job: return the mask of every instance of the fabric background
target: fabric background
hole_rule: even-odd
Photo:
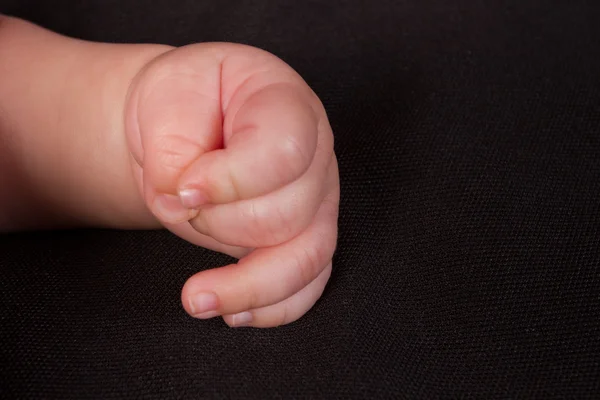
[[[156,42],[178,45],[203,41],[230,41],[250,44],[273,52],[294,67],[322,98],[334,129],[342,186],[339,246],[330,283],[318,304],[296,324],[269,330],[232,330],[219,320],[204,322],[187,317],[179,303],[180,290],[187,277],[200,270],[228,263],[227,257],[189,245],[166,232],[119,232],[98,230],[5,235],[0,238],[0,397],[9,398],[386,398],[595,398],[600,390],[600,5],[597,1],[502,0],[258,1],[133,0],[51,1],[0,0],[0,11],[22,17],[62,33],[91,40],[115,42]]]

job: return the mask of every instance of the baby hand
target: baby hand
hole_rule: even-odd
[[[252,47],[230,44],[196,44],[168,51],[150,62],[137,76],[131,86],[126,113],[126,132],[137,182],[148,207],[164,226],[187,241],[240,258],[238,263],[199,272],[188,280],[182,291],[182,303],[188,314],[203,319],[221,316],[229,326],[271,327],[293,322],[306,313],[320,297],[331,274],[333,254],[336,246],[339,197],[339,181],[336,157],[333,150],[333,135],[323,106],[315,94],[295,71],[275,56]]]

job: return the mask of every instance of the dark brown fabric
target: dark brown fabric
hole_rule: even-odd
[[[192,273],[228,262],[226,257],[191,246],[165,232],[84,231],[7,235],[0,238],[0,397],[59,398],[425,398],[597,398],[600,387],[600,4],[596,1],[501,0],[265,1],[36,1],[0,0],[0,11],[26,18],[61,33],[92,40],[120,42],[158,42],[176,45],[202,41],[230,41],[250,44],[274,52],[298,70],[323,100],[335,131],[342,187],[339,247],[330,284],[316,307],[295,324],[271,330],[232,330],[219,320],[205,322],[189,318],[178,303],[181,286]]]

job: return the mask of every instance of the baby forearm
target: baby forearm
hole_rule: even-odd
[[[58,163],[64,161],[56,141],[60,140],[57,133],[63,107],[66,74],[65,66],[73,62],[74,53],[68,51],[73,43],[20,20],[0,16],[0,117],[0,226],[3,230],[26,228],[64,222],[67,214],[53,203],[53,187],[57,187],[57,176],[62,168]],[[51,163],[49,151],[56,154],[55,161]]]
[[[128,155],[123,144],[123,109],[129,82],[146,61],[167,50],[161,46],[136,46],[137,57],[124,57],[132,51],[131,45],[112,45],[86,42],[61,36],[16,18],[0,17],[0,230],[9,230],[47,227],[89,225],[132,228],[157,226],[144,207],[130,172]]]

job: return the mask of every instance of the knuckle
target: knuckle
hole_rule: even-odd
[[[302,147],[298,141],[292,137],[289,137],[282,141],[278,148],[279,161],[277,170],[279,170],[283,181],[288,181],[301,175],[308,167],[312,159]]]
[[[255,201],[249,201],[244,209],[240,214],[245,216],[242,218],[248,222],[241,225],[247,242],[256,246],[261,246],[264,236],[264,218],[261,213],[257,208],[257,205]]]
[[[244,224],[245,234],[247,241],[259,246],[269,246],[279,244],[289,240],[292,236],[293,222],[288,214],[279,205],[266,205],[256,201],[249,201],[245,213],[248,223]]]
[[[245,307],[241,307],[249,310],[259,308],[263,305],[261,296],[260,291],[253,287],[249,287],[245,290],[246,298],[244,302]]]
[[[319,245],[311,247],[303,247],[296,257],[296,266],[299,279],[302,285],[303,288],[313,281],[318,274],[321,267],[321,250]]]
[[[265,234],[265,241],[270,245],[278,244],[284,241],[282,238],[286,234],[281,230],[282,226],[280,222],[279,218],[270,216],[269,217],[263,218],[260,226]],[[279,207],[278,207],[274,205],[273,209],[276,214]]]
[[[291,210],[287,207],[275,206],[274,208],[276,215],[275,217],[271,219],[271,231],[273,235],[273,239],[279,244],[292,238],[296,232],[294,228],[296,224],[297,219],[292,218],[291,214],[292,214]]]

